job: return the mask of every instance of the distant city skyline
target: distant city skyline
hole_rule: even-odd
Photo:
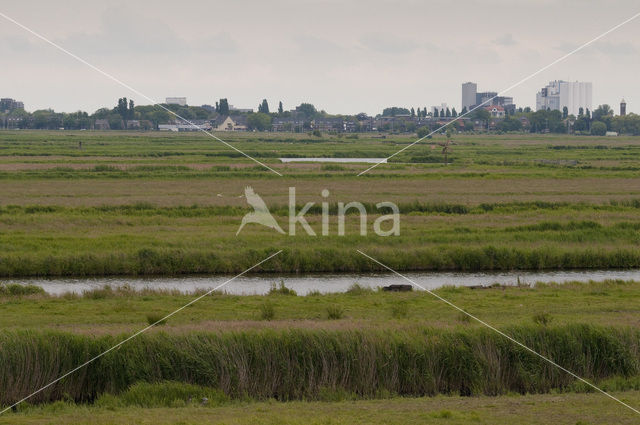
[[[580,110],[587,111],[592,111],[599,106],[591,104],[591,82],[568,82],[557,80],[551,82],[537,93],[536,106],[526,105],[516,105],[511,97],[497,96],[497,92],[476,92],[477,84],[470,82],[462,83],[462,102],[461,107],[458,111],[455,106],[450,107],[459,115],[477,108],[481,105],[485,107],[492,106],[500,106],[510,114],[522,109],[529,108],[533,111],[547,109],[563,111],[565,105],[567,106],[569,115],[578,116]],[[10,98],[0,98],[0,113],[5,113],[15,109],[24,109],[29,112],[35,112],[25,107],[23,102]],[[206,109],[214,109],[212,104],[190,104],[186,97],[166,97],[162,104],[169,105],[204,107]],[[434,115],[438,115],[438,111],[443,111],[450,108],[449,103],[444,102],[440,104],[429,107],[416,107],[417,112],[423,109]],[[627,111],[626,99],[622,98],[617,104],[608,104],[615,114],[626,115]],[[258,108],[239,108],[229,103],[229,110],[237,113],[260,112]],[[554,96],[550,99],[545,98],[541,102],[541,94],[555,87]],[[561,96],[559,87],[572,87],[568,95],[566,88]],[[577,93],[585,92],[585,85],[588,85],[588,95],[583,94],[576,99]],[[400,105],[392,106],[410,110],[414,106]],[[344,114],[332,111],[325,112],[335,115],[357,115],[355,114]],[[277,112],[277,107],[270,105],[270,112]],[[382,115],[383,110],[369,115],[372,116]],[[299,105],[292,108],[282,110],[289,111],[295,111]],[[474,101],[469,100],[472,93]],[[578,86],[577,90],[573,88],[574,84]],[[472,84],[473,94],[469,89]],[[70,113],[65,111],[54,111],[57,112]],[[82,111],[91,113],[97,111]],[[106,109],[110,105],[104,105]]]
[[[307,101],[331,113],[354,114],[364,112],[374,115],[387,106],[424,107],[446,103],[460,111],[460,83],[474,81],[482,89],[500,91],[636,13],[637,3],[633,0],[552,2],[548,0],[526,3],[503,0],[462,0],[455,5],[466,13],[452,14],[449,5],[406,0],[396,2],[373,0],[368,3],[306,0],[240,1],[214,5],[204,1],[189,1],[180,5],[169,2],[91,2],[71,0],[62,5],[38,0],[2,5],[2,11],[161,103],[169,96],[187,97],[192,105],[211,104],[223,96],[239,108],[255,108],[264,97],[274,106],[281,100],[287,110]],[[4,58],[0,75],[0,96],[22,100],[29,110],[48,108],[69,113],[80,109],[90,113],[126,95],[140,105],[149,103],[5,20],[0,27],[0,54]],[[536,107],[536,93],[552,80],[593,82],[593,107],[606,103],[617,111],[620,100],[625,98],[631,111],[640,103],[640,85],[636,83],[640,42],[636,37],[640,23],[634,21],[505,94],[519,106]],[[492,31],[478,31],[479,22],[501,22]],[[429,32],[422,31],[428,21]]]

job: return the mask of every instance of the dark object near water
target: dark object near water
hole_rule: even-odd
[[[385,286],[381,289],[384,291],[399,292],[412,291],[412,285],[408,284],[392,284],[394,285]]]
[[[505,290],[509,285],[505,285],[497,283],[494,283],[490,285],[471,285],[466,287],[469,288],[473,290],[478,289],[501,289]]]

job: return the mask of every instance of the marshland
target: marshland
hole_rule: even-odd
[[[280,162],[279,157],[384,158],[415,139],[398,135],[376,138],[364,136],[252,133],[224,135],[229,142],[284,174],[281,178],[199,133],[2,131],[0,139],[0,405],[7,406],[152,323],[157,325],[0,417],[0,423],[46,423],[54,410],[57,420],[78,423],[129,423],[144,416],[149,423],[171,423],[182,416],[186,423],[364,423],[375,414],[389,423],[469,423],[554,421],[563,413],[573,423],[631,423],[635,418],[606,397],[425,292],[389,293],[355,284],[344,293],[294,293],[286,277],[309,273],[378,273],[385,270],[356,251],[360,250],[400,272],[485,271],[624,270],[640,267],[640,186],[637,138],[553,135],[458,135],[447,166],[427,140],[362,176],[356,176],[371,164],[349,163]],[[477,289],[445,286],[433,292],[634,406],[640,402],[640,283],[609,279],[600,282],[526,283]],[[274,289],[265,295],[236,295],[215,291],[166,320],[162,318],[204,292],[106,287],[54,296],[29,283],[31,279],[117,277],[121,279],[160,276],[219,276],[239,273],[280,249],[281,253],[251,272],[273,279]],[[242,217],[251,210],[242,194],[251,185],[267,204],[276,221],[286,228],[289,213],[288,187],[296,187],[296,210],[313,201],[305,217],[318,236],[309,236],[300,229],[295,238],[252,223],[235,236]],[[358,213],[346,215],[346,236],[337,235],[337,203],[361,201],[371,222],[382,214],[375,205],[386,200],[399,205],[401,225],[399,236],[360,235]],[[322,202],[329,202],[329,235],[321,236]]]

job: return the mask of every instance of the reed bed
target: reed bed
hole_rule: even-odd
[[[440,330],[422,328],[410,331],[376,331],[268,330],[220,333],[192,333],[185,335],[173,335],[161,332],[143,335],[129,342],[34,396],[32,402],[46,402],[64,399],[91,403],[100,395],[121,393],[135,383],[171,381],[218,389],[227,397],[283,400],[316,399],[325,391],[343,391],[367,398],[388,394],[417,396],[443,394],[478,395],[496,395],[508,393],[540,393],[571,388],[575,380],[569,375],[489,330]],[[614,377],[632,377],[640,375],[640,331],[629,328],[609,328],[586,325],[571,325],[560,327],[526,326],[504,329],[513,337],[583,377],[596,381]],[[95,337],[56,332],[21,331],[11,332],[0,333],[0,404],[8,405],[110,347],[125,337]]]
[[[385,271],[381,267],[365,258],[352,248],[342,246],[335,239],[333,243],[295,248],[282,247],[275,244],[266,248],[227,252],[188,249],[154,248],[143,248],[131,251],[87,253],[70,252],[61,254],[43,253],[12,255],[7,253],[0,258],[0,276],[5,277],[49,276],[172,275],[206,273],[217,274],[239,273],[282,248],[282,253],[253,271],[258,272],[312,273],[319,272],[360,272]],[[490,245],[466,246],[455,244],[421,247],[411,243],[403,247],[404,251],[388,247],[380,248],[371,242],[360,245],[360,249],[382,262],[397,270],[410,271],[477,271],[518,270],[631,268],[640,267],[640,251],[633,247],[561,247],[556,245],[527,247]]]

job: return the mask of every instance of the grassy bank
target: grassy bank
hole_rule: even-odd
[[[355,286],[346,293],[320,294],[315,292],[305,296],[285,295],[279,289],[271,295],[248,295],[244,296],[217,294],[204,298],[168,320],[160,329],[172,333],[204,331],[263,329],[313,329],[336,330],[373,329],[378,328],[408,330],[417,327],[431,327],[445,329],[465,328],[474,329],[480,326],[425,292],[392,293],[368,290]],[[607,280],[606,282],[525,285],[479,289],[447,287],[435,290],[437,294],[496,326],[575,325],[586,322],[611,327],[640,327],[640,283]],[[130,289],[96,289],[80,295],[46,296],[33,287],[0,285],[0,321],[4,330],[48,329],[95,335],[135,332],[148,324],[151,318],[160,318],[192,300],[196,296],[175,291],[159,291],[147,290],[136,292]]]
[[[567,388],[575,379],[487,329],[444,331],[425,328],[413,331],[257,331],[210,334],[201,332],[179,335],[160,333],[140,336],[34,397],[33,402],[61,400],[93,401],[101,394],[122,392],[136,382],[175,381],[217,388],[229,397],[274,398],[279,400],[316,399],[323,390],[343,391],[367,398],[393,394],[407,396],[446,394],[475,395],[495,395],[509,393],[541,393]],[[640,375],[639,349],[640,331],[583,325],[562,327],[512,327],[505,331],[528,346],[580,375],[596,381],[616,376],[629,377]],[[0,333],[0,387],[4,389],[0,403],[9,404],[108,348],[121,338],[112,336],[98,338],[63,333],[18,331]]]
[[[199,402],[187,403],[182,399],[172,407],[113,406],[91,407],[60,402],[30,409],[25,412],[0,416],[0,424],[15,425],[40,425],[52,423],[52,416],[57,423],[84,425],[127,425],[132,423],[150,425],[180,424],[185,425],[237,425],[241,424],[296,425],[362,425],[376,423],[395,425],[437,425],[441,424],[464,425],[471,423],[483,425],[507,424],[518,425],[529,425],[533,423],[542,423],[576,425],[608,425],[613,424],[629,425],[637,423],[637,416],[601,394],[572,394],[552,395],[537,395],[490,397],[471,397],[443,396],[424,398],[395,398],[382,400],[303,402],[282,403],[271,401],[251,403],[238,403],[222,406],[214,403],[203,407]],[[633,406],[640,405],[640,391],[613,392],[613,395]]]
[[[41,255],[6,255],[0,265],[0,276],[7,277],[34,276],[97,276],[120,275],[167,275],[205,273],[215,273],[228,274],[241,272],[277,251],[279,247],[274,244],[271,248],[259,249],[249,249],[247,253],[234,252],[230,253],[180,249],[153,249],[145,248],[132,252],[97,254],[74,253]],[[438,246],[426,249],[414,248],[409,256],[401,252],[376,248],[367,251],[368,244],[360,248],[397,271],[481,271],[592,268],[599,269],[640,267],[640,253],[635,249],[564,248],[555,246],[539,248],[516,248],[498,247],[491,245],[475,247],[455,246]],[[324,246],[318,249],[311,248],[285,249],[277,258],[253,270],[260,272],[310,273],[319,272],[370,272],[387,270],[367,260],[354,249]]]
[[[283,235],[258,225],[249,225],[236,237],[236,232],[247,207],[225,206],[187,206],[161,207],[145,204],[92,207],[32,206],[7,206],[0,208],[0,276],[49,276],[128,275],[212,273],[238,273],[282,248],[283,253],[261,266],[258,271],[275,272],[352,272],[381,270],[375,264],[358,254],[357,248],[399,270],[488,270],[594,268],[624,268],[640,266],[640,252],[637,248],[640,237],[640,211],[636,198],[623,202],[615,201],[593,204],[565,202],[489,203],[475,205],[418,202],[401,204],[400,235],[389,237],[376,236],[372,224],[381,214],[371,204],[366,226],[366,237],[359,234],[359,217],[353,213],[346,217],[346,236],[338,236],[336,215],[329,216],[329,236],[320,236],[322,215],[315,209],[305,216],[319,236],[307,236],[299,225],[296,236]],[[288,229],[284,208],[276,206],[273,213],[283,228]]]

